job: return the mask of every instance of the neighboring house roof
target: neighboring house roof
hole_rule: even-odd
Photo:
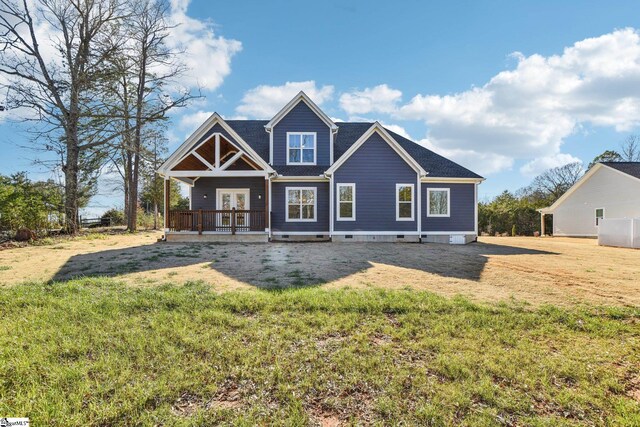
[[[452,161],[420,145],[385,128],[385,129],[412,158],[424,169],[429,173],[428,177],[441,178],[465,178],[482,179],[482,177]],[[269,135],[265,130],[268,120],[226,120],[226,123],[267,162],[269,158]],[[374,122],[336,122],[338,129],[334,141],[334,157],[336,161],[368,130],[373,126]],[[282,176],[312,176],[321,175],[329,168],[325,166],[271,166]]]
[[[609,168],[635,179],[640,179],[640,162],[598,162],[585,173],[580,179],[549,207],[538,209],[538,212],[545,214],[552,214],[555,209],[560,205],[575,191],[592,177],[596,172],[604,167]]]
[[[604,165],[615,169],[619,171],[632,176],[640,179],[640,162],[599,162]]]

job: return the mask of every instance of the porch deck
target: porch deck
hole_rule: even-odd
[[[173,210],[169,212],[167,228],[167,240],[179,241],[192,240],[203,240],[202,235],[207,236],[206,241],[233,241],[244,240],[239,236],[257,235],[268,236],[266,212],[262,210],[211,210],[199,209],[197,210]],[[231,238],[231,236],[238,236],[238,238]]]

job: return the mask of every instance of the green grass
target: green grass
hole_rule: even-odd
[[[423,292],[408,291],[299,289],[276,291],[241,291],[216,294],[200,283],[132,289],[111,279],[87,279],[49,285],[34,283],[0,289],[0,415],[29,416],[35,425],[307,425],[329,416],[354,424],[395,425],[640,425],[640,404],[628,395],[640,373],[640,311],[631,309],[587,308],[568,310],[550,307],[529,311],[518,305],[477,305],[461,298],[447,299]]]

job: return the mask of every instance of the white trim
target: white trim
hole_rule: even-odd
[[[215,159],[215,167],[218,168],[220,167],[220,134],[216,132],[215,137],[215,155],[214,153]]]
[[[332,129],[337,129],[337,126],[302,90],[282,108],[265,126],[266,131],[271,131],[281,119],[285,117],[291,110],[301,102],[304,102],[326,125]]]
[[[269,134],[269,164],[272,165],[273,165],[273,141],[274,135],[272,130],[269,130],[265,129]]]
[[[333,234],[338,236],[351,235],[408,235],[412,236],[420,234],[416,231],[408,231],[405,230],[401,231],[334,231]]]
[[[484,181],[484,178],[468,178],[440,177],[442,178],[429,176],[427,177],[422,177],[420,182],[427,183],[479,183]]]
[[[438,231],[434,232],[427,231],[420,233],[423,235],[476,235],[478,234],[474,231]]]
[[[336,221],[356,221],[356,183],[336,183]],[[340,187],[352,187],[352,201],[340,201]],[[340,207],[341,203],[351,203],[352,207],[352,217],[342,217],[340,213]]]
[[[193,210],[193,191],[192,193],[193,187],[190,187],[189,190],[189,210]]]
[[[420,177],[427,175],[427,173],[400,145],[384,128],[380,123],[376,121],[339,159],[324,173],[327,174],[332,174],[350,157],[376,132],[380,135],[387,144],[411,167],[422,176]]]
[[[475,204],[474,205],[474,209],[475,233],[477,236],[478,232],[478,187],[479,183],[474,184],[474,200]]]
[[[170,171],[176,160],[182,158],[184,153],[192,149],[192,146],[200,139],[212,128],[218,123],[240,147],[239,148],[243,151],[257,164],[264,168],[266,172],[275,172],[271,166],[266,162],[252,149],[250,145],[239,136],[222,118],[218,113],[213,113],[192,135],[187,138],[160,167],[157,172],[164,175]],[[228,141],[235,145],[232,141]]]
[[[330,183],[329,192],[329,219],[330,237],[333,235],[334,231],[334,192],[335,194],[334,187],[334,180],[333,176],[330,176],[329,179]]]
[[[427,187],[427,211],[426,213],[427,217],[450,217],[451,210],[450,209],[451,200],[450,199],[450,188],[442,187]],[[447,194],[447,214],[430,214],[430,192],[434,191],[445,191]]]
[[[414,221],[415,215],[415,184],[409,183],[397,183],[396,186],[395,198],[396,212],[396,221]],[[400,218],[399,213],[399,207],[401,202],[399,200],[399,193],[400,187],[407,187],[407,186],[411,187],[411,218]],[[401,203],[407,203],[405,200]]]
[[[598,208],[594,208],[594,224],[597,228],[599,226],[598,221],[597,210],[602,210],[602,218],[599,219],[604,219],[606,214],[605,212],[605,208],[604,207],[600,207]]]
[[[269,238],[271,237],[272,233],[271,221],[272,201],[273,197],[272,196],[272,181],[271,177],[267,177],[268,183],[268,193],[269,191],[268,198],[268,210],[267,215],[269,230]]]
[[[417,189],[418,187],[417,194],[417,230],[419,234],[420,234],[422,227],[421,203],[421,192],[422,186],[420,182],[420,175],[418,172],[417,177]]]
[[[318,203],[317,196],[317,187],[300,187],[296,186],[294,187],[285,187],[285,222],[317,222],[317,207]],[[314,219],[306,219],[302,218],[302,190],[313,191],[314,195]],[[290,190],[300,190],[300,218],[296,219],[289,219],[289,211],[288,194]]]
[[[173,179],[185,184],[189,186],[189,187],[193,187],[198,178],[198,177],[191,179],[183,177],[174,177]]]
[[[302,181],[309,182],[328,182],[331,180],[323,176],[278,176],[272,179],[275,182],[298,182]]]
[[[596,234],[567,234],[561,233],[563,234],[556,233],[554,232],[552,237],[598,237],[598,235]]]
[[[192,150],[189,154],[193,155],[205,165],[209,170],[213,170],[216,168],[212,164],[207,161],[207,160],[194,150]]]
[[[244,153],[241,151],[239,151],[235,154],[228,160],[222,165],[220,166],[220,170],[225,170],[241,157]]]
[[[320,234],[329,236],[329,231],[324,230],[326,231],[319,231],[313,232],[315,231],[295,232],[279,231],[275,231],[274,230],[273,235],[279,236],[286,235],[318,235]]]
[[[257,176],[261,177],[268,176],[268,172],[264,171],[252,170],[243,170],[239,171],[235,170],[230,171],[226,170],[219,170],[215,171],[168,171],[161,175],[168,177],[240,177],[253,177]]]
[[[264,235],[268,233],[265,231],[243,231],[237,230],[235,235]],[[168,231],[168,234],[187,235],[198,235],[201,234],[197,231]],[[231,232],[227,231],[218,232],[214,231],[203,231],[202,234],[205,235],[232,235]]]
[[[334,161],[334,142],[335,136],[334,136],[338,131],[338,129],[333,130],[333,128],[330,132],[330,166],[333,165]]]
[[[317,136],[317,132],[303,132],[293,131],[291,132],[286,132],[286,165],[317,165],[317,155],[318,149]],[[302,144],[303,136],[307,136],[312,134],[314,138],[314,146],[313,150],[314,156],[313,162],[303,162],[303,149]],[[289,151],[292,149],[289,145],[289,137],[292,135],[300,135],[300,162],[290,162],[289,157]]]

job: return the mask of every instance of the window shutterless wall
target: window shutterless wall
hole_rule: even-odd
[[[475,230],[475,184],[471,183],[458,184],[452,183],[421,183],[422,196],[421,200],[422,208],[422,232],[453,231],[467,232]],[[428,188],[438,189],[449,188],[449,216],[443,217],[435,217],[427,215]]]

